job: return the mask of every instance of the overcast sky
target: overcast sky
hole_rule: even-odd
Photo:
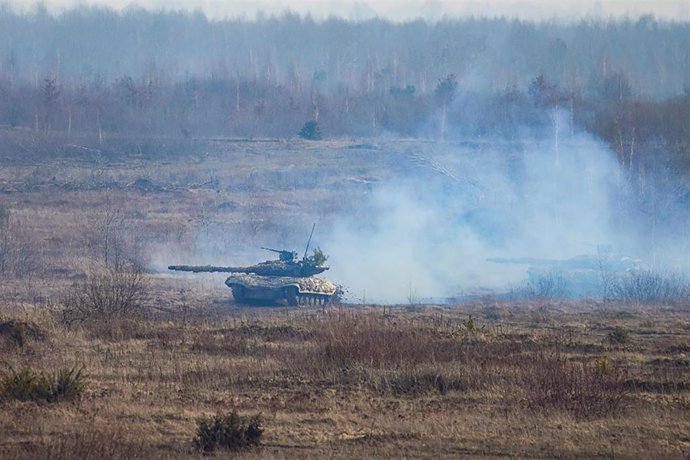
[[[365,19],[378,16],[397,21],[402,21],[419,17],[432,20],[440,19],[445,15],[452,17],[472,15],[479,16],[502,16],[537,19],[596,17],[596,18],[627,17],[635,18],[644,15],[651,14],[660,19],[690,20],[690,0],[405,0],[374,0],[366,1],[344,0],[133,0],[46,0],[42,2],[52,11],[58,12],[62,9],[80,4],[91,5],[95,4],[106,5],[119,9],[132,5],[156,9],[168,9],[201,10],[212,18],[233,17],[254,18],[258,10],[268,14],[277,14],[289,10],[303,14],[310,13],[317,18],[335,15],[350,19]],[[34,0],[0,1],[22,10],[30,10],[38,3]]]

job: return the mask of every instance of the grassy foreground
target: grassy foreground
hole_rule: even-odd
[[[519,457],[686,458],[690,453],[690,322],[687,311],[658,308],[634,309],[610,306],[605,310],[586,304],[483,304],[444,307],[418,306],[390,308],[359,306],[304,309],[227,307],[223,312],[199,309],[165,314],[146,314],[128,319],[105,319],[68,327],[44,306],[6,305],[1,316],[25,324],[21,343],[10,333],[0,335],[4,375],[27,368],[46,375],[83,365],[85,389],[81,398],[59,402],[5,400],[0,406],[0,458],[160,458],[202,456],[192,445],[199,417],[236,410],[243,415],[261,414],[265,431],[261,446],[241,454],[249,458],[322,457]]]

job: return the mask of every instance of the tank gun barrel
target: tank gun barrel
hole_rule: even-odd
[[[254,271],[247,267],[233,267],[213,266],[209,265],[201,266],[179,265],[172,265],[167,267],[169,270],[178,271],[183,271],[197,273],[209,272],[210,273],[214,272],[233,273],[251,273]]]
[[[274,249],[273,248],[263,247],[262,245],[261,249],[269,251],[276,253],[290,252],[290,251]]]
[[[169,270],[190,272],[197,273],[211,273],[215,272],[228,273],[237,273],[254,274],[264,276],[288,276],[303,277],[310,276],[321,273],[329,269],[329,267],[322,267],[305,266],[300,263],[289,265],[279,262],[273,263],[263,263],[252,266],[244,267],[234,267],[212,266],[208,265],[204,266],[172,265],[168,267]]]
[[[260,248],[272,252],[280,254],[279,255],[279,260],[286,262],[291,262],[295,260],[297,256],[297,253],[293,251],[285,250],[280,250],[266,247],[262,247]]]
[[[489,262],[497,263],[502,264],[510,264],[533,265],[551,265],[559,262],[558,260],[552,259],[543,259],[523,257],[521,258],[507,258],[494,257],[485,259]]]
[[[583,255],[565,259],[550,259],[528,258],[491,258],[485,259],[489,262],[504,264],[510,264],[549,267],[570,270],[580,269],[587,270],[597,270],[601,269],[603,263],[610,265],[615,261],[608,261],[595,256]]]

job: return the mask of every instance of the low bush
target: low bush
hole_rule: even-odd
[[[513,300],[550,300],[567,298],[571,296],[569,280],[561,273],[557,271],[548,270],[542,271],[530,270],[527,283],[521,285],[513,286],[505,296],[506,299]]]
[[[523,366],[521,382],[524,390],[528,407],[540,411],[561,410],[572,414],[579,418],[593,418],[614,415],[621,409],[624,398],[627,393],[623,372],[613,367],[606,361],[599,361],[592,363],[577,363],[569,361],[557,354],[551,355],[539,354],[531,361],[532,365]]]
[[[630,339],[629,334],[627,330],[620,326],[616,326],[607,336],[608,341],[613,344],[623,344],[628,343]]]
[[[541,299],[558,299],[568,297],[569,293],[568,281],[561,273],[553,271],[547,271],[530,277],[527,288],[527,292],[528,298]]]
[[[139,311],[146,295],[146,284],[144,274],[139,270],[126,271],[112,270],[105,271],[88,275],[84,281],[74,284],[68,291],[64,301],[63,321],[69,325],[95,319],[126,318]]]
[[[7,321],[0,322],[0,338],[5,338],[6,341],[9,341],[20,347],[24,346],[28,339],[41,340],[46,336],[41,329],[35,324],[31,322],[15,320],[9,320]]]
[[[0,382],[0,399],[4,400],[56,402],[77,400],[81,398],[85,388],[85,383],[83,371],[83,367],[77,368],[76,366],[70,369],[60,369],[57,373],[50,375],[36,372],[28,368],[18,371],[11,370]]]
[[[51,392],[48,402],[69,401],[80,399],[84,392],[85,388],[85,380],[83,372],[84,368],[82,365],[78,370],[76,366],[71,369],[63,368],[56,373],[51,382]]]
[[[303,126],[299,133],[300,137],[307,140],[319,140],[322,138],[319,126],[316,121],[307,121]]]
[[[687,301],[690,296],[690,287],[686,279],[679,275],[658,273],[650,270],[636,270],[628,273],[612,285],[611,290],[614,298],[623,302],[641,305],[649,305],[662,303],[671,304],[675,304]]]
[[[36,241],[36,235],[22,222],[14,218],[10,210],[4,207],[0,206],[0,278],[17,277],[31,277],[35,272],[39,272],[41,268],[40,258],[41,260],[40,246]]]
[[[199,419],[197,423],[197,434],[193,441],[194,447],[204,453],[209,453],[219,449],[223,449],[235,451],[248,449],[259,445],[263,432],[262,421],[260,416],[246,417],[239,416],[235,410],[225,415],[220,414],[213,416]]]

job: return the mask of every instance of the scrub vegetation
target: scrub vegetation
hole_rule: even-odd
[[[660,22],[653,19],[538,23],[496,18],[396,24],[377,19],[357,22],[294,16],[218,21],[192,14],[82,7],[52,16],[40,5],[27,14],[0,6],[0,459],[15,459],[261,458],[430,458],[487,457],[686,458],[690,457],[690,268],[686,255],[690,246],[690,121],[688,24]],[[301,252],[313,223],[312,259],[332,266],[326,275],[341,286],[336,303],[316,307],[252,306],[233,301],[222,274],[186,274],[166,270],[172,264],[248,266],[266,258],[261,246]]]

